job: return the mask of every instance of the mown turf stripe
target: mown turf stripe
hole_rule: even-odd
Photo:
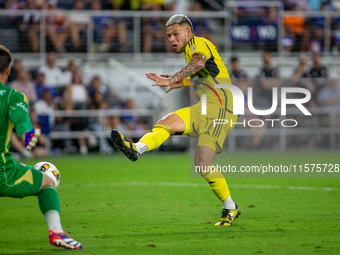
[[[132,181],[130,182],[122,182],[100,183],[90,183],[68,184],[61,184],[57,189],[63,188],[90,187],[107,187],[112,186],[110,187],[121,186],[154,186],[167,187],[171,186],[176,187],[207,187],[207,184],[203,183],[191,183],[169,182],[148,182]],[[336,187],[322,187],[300,186],[292,186],[270,185],[241,185],[236,184],[232,185],[227,185],[232,188],[251,189],[279,189],[302,190],[309,190],[336,191],[340,190]]]

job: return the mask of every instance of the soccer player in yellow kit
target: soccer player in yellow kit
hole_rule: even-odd
[[[233,125],[215,125],[214,119],[221,119],[226,120],[230,123],[235,123],[238,116],[233,114],[233,98],[231,93],[228,89],[215,88],[215,84],[231,84],[228,71],[215,46],[208,40],[204,38],[194,36],[192,24],[190,20],[186,15],[180,14],[176,14],[171,17],[166,24],[166,32],[173,48],[176,53],[180,53],[184,52],[185,58],[187,64],[179,71],[173,75],[158,75],[154,73],[147,73],[146,77],[156,82],[151,86],[169,87],[166,93],[177,88],[183,87],[183,79],[190,76],[190,79],[196,93],[201,100],[203,94],[209,95],[205,97],[207,115],[201,115],[201,101],[197,104],[190,107],[183,108],[167,115],[163,119],[159,120],[150,133],[145,134],[137,143],[132,143],[125,138],[118,130],[112,130],[111,135],[111,139],[114,145],[126,155],[129,159],[133,161],[137,160],[142,153],[152,150],[158,147],[171,135],[187,135],[198,138],[194,162],[201,175],[208,183],[214,193],[222,203],[223,211],[219,222],[214,225],[219,226],[231,226],[234,220],[240,215],[240,211],[237,205],[232,200],[228,186],[224,177],[221,173],[214,168],[213,163],[216,153],[221,152],[224,141],[228,133],[233,127]]]

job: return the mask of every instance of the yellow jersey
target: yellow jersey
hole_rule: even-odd
[[[215,46],[208,40],[202,37],[198,37],[194,36],[185,47],[185,52],[184,52],[186,63],[190,62],[193,55],[196,54],[201,54],[205,56],[206,60],[205,67],[189,77],[192,84],[197,95],[198,95],[200,99],[202,94],[207,94],[207,103],[213,103],[220,107],[227,108],[229,112],[232,112],[232,99],[231,92],[226,89],[215,88],[215,84],[232,84],[230,78],[228,71]]]

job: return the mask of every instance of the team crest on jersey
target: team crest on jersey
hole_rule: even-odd
[[[196,49],[196,45],[195,45],[191,47],[191,51],[197,50]]]
[[[6,92],[6,90],[0,90],[0,94],[1,96],[5,94]]]

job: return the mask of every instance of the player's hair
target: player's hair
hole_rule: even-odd
[[[190,26],[192,33],[193,31],[193,27],[192,23],[188,17],[186,15],[182,14],[176,14],[172,16],[171,16],[169,20],[167,21],[166,25],[167,27],[170,26],[177,24],[181,25],[184,24],[188,24]]]
[[[6,70],[6,69],[10,64],[12,60],[12,59],[10,51],[5,47],[6,46],[0,45],[0,74],[4,74]]]

